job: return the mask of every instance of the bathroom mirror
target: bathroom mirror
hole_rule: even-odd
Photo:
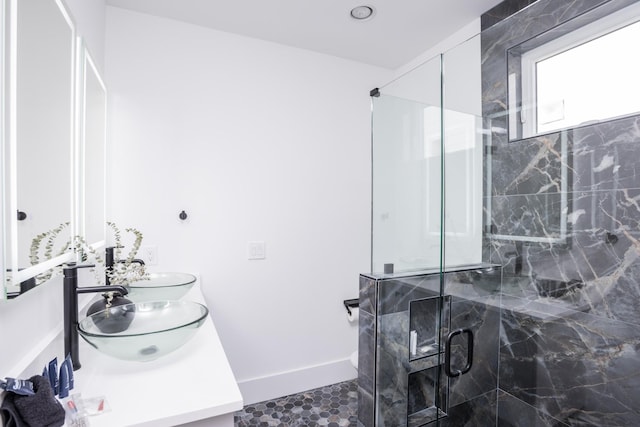
[[[80,185],[81,191],[80,234],[85,238],[86,242],[96,249],[105,244],[105,175],[106,125],[106,88],[88,51],[84,48],[83,68],[82,131],[83,137],[80,144],[82,153],[80,165],[81,173]]]
[[[9,230],[5,228],[8,250],[5,256],[5,265],[11,268],[11,282],[7,288],[8,293],[19,291],[19,283],[71,258],[73,254],[64,248],[74,232],[73,215],[73,172],[75,56],[75,29],[69,14],[59,0],[10,0],[8,4],[11,24],[8,31],[10,48],[3,58],[9,58],[10,68],[8,81],[10,104],[8,110],[8,161],[4,163],[9,173],[9,199],[8,220]],[[41,243],[42,250],[35,257],[31,252],[32,243],[37,236],[54,229],[59,229],[50,251],[44,250],[49,240],[43,239]]]
[[[7,39],[6,32],[8,27],[7,22],[7,12],[5,0],[0,0],[0,56],[4,59],[0,67],[0,190],[3,195],[2,209],[0,211],[0,229],[3,230],[3,237],[0,241],[0,278],[4,290],[5,278],[5,249],[8,226],[6,221],[7,217],[8,204],[6,198],[8,193],[7,182],[7,171],[5,159],[7,146],[5,142],[7,134],[6,116],[8,97],[6,94],[6,81],[8,61],[6,59],[5,52],[7,51],[6,44]],[[0,300],[5,299],[5,293],[0,291]]]

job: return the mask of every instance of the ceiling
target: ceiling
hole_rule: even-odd
[[[108,5],[186,22],[215,29],[323,53],[390,69],[398,68],[474,20],[502,0],[319,0],[315,2],[308,0],[105,0]],[[350,17],[351,8],[360,5],[373,6],[376,11],[374,17],[365,21],[356,21]]]

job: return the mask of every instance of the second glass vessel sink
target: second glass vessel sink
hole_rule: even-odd
[[[79,334],[91,345],[99,351],[119,359],[137,361],[150,361],[170,353],[179,348],[192,338],[196,331],[205,321],[209,311],[204,305],[190,301],[163,301],[142,302],[115,306],[95,313],[79,322],[78,327]]]
[[[175,300],[179,299],[187,293],[192,287],[196,280],[196,276],[188,273],[169,272],[163,273],[153,273],[149,274],[148,279],[133,282],[126,286],[129,291],[127,298],[134,302],[138,302],[156,300]]]

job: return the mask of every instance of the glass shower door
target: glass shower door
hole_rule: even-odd
[[[468,279],[478,272],[492,269],[482,263],[483,226],[483,163],[484,159],[480,61],[480,38],[476,37],[433,59],[401,77],[373,94],[372,136],[372,273],[376,278],[376,383],[374,400],[375,426],[438,426],[492,425],[495,418],[499,308],[497,293],[477,289]],[[499,266],[490,280],[499,288],[501,279]]]
[[[443,176],[443,269],[444,275],[443,293],[450,298],[450,329],[445,346],[450,357],[443,363],[447,370],[449,395],[447,417],[443,425],[461,427],[490,426],[495,424],[497,408],[498,362],[500,327],[502,270],[501,265],[483,263],[483,211],[483,198],[485,163],[490,154],[491,141],[488,137],[491,121],[482,118],[482,98],[481,37],[476,36],[443,53]],[[457,371],[465,372],[456,376]]]
[[[438,426],[446,416],[448,397],[448,382],[445,372],[445,340],[449,331],[449,299],[442,294],[442,252],[443,197],[441,79],[441,64],[439,56],[417,68],[373,94],[372,136],[372,272],[379,275],[376,285],[376,362],[374,408],[375,426]]]

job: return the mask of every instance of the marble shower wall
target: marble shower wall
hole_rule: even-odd
[[[499,267],[486,285],[475,286],[470,279],[475,269],[471,267],[463,271],[444,273],[444,297],[440,297],[440,274],[436,272],[423,272],[403,277],[367,275],[360,276],[360,284],[359,405],[359,426],[393,427],[429,425],[430,415],[435,413],[434,405],[441,409],[439,427],[481,426],[494,424],[496,418],[500,309],[499,284],[501,275]],[[471,328],[475,337],[473,365],[469,373],[450,379],[444,372],[444,340],[449,331],[460,328]],[[461,369],[466,365],[467,343],[464,339],[453,339],[451,364],[452,370]],[[410,330],[418,331],[417,355],[410,355]],[[439,322],[439,348],[435,327]],[[437,320],[439,308],[442,308],[442,321]]]
[[[640,420],[640,237],[640,116],[632,116],[509,143],[503,133],[491,134],[490,176],[486,177],[485,211],[491,214],[492,234],[485,238],[484,260],[506,266],[502,295],[529,302],[530,312],[503,307],[501,316],[498,424],[520,426],[608,426],[637,425]],[[482,39],[483,116],[491,119],[491,127],[506,128],[508,50],[546,31],[562,33],[564,27],[575,27],[635,2],[628,0],[539,0],[507,2],[484,15]],[[544,296],[540,289],[547,283],[572,284],[554,297]],[[522,260],[522,272],[516,276],[514,266],[517,259]],[[509,5],[528,6],[514,14]]]

